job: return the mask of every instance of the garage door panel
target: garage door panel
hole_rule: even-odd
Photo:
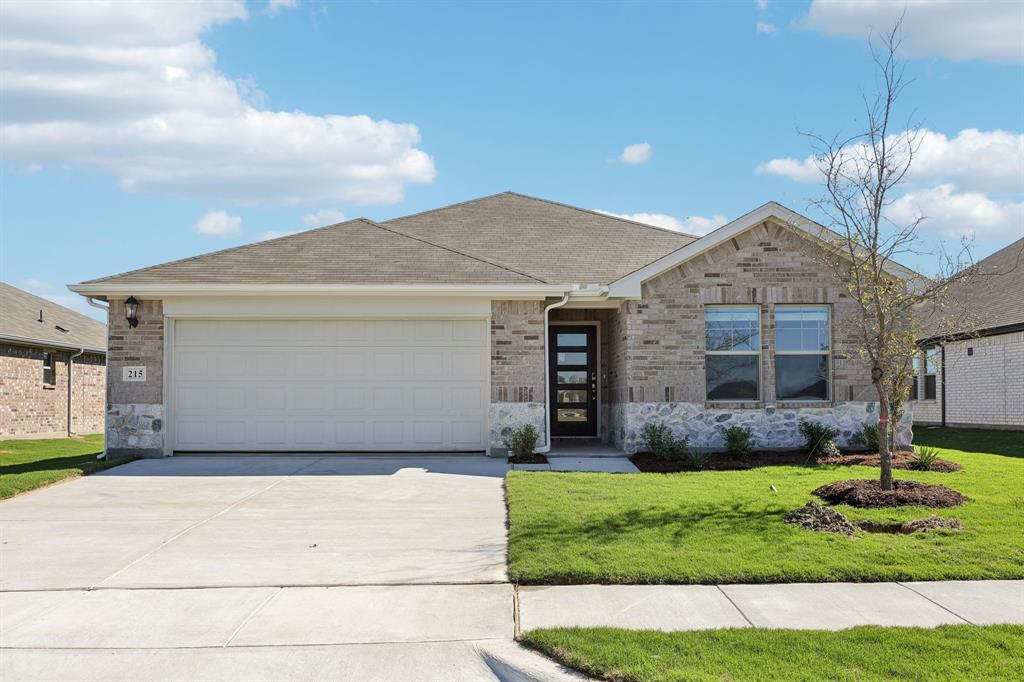
[[[177,449],[209,450],[479,450],[485,448],[488,357],[486,323],[481,320],[308,320],[297,323],[284,320],[178,320],[172,350],[173,383],[172,428]]]

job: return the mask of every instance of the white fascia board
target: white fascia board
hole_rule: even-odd
[[[573,285],[439,285],[427,284],[405,285],[344,285],[268,284],[257,285],[196,283],[192,284],[135,284],[98,282],[72,285],[68,289],[84,296],[103,298],[134,296],[141,298],[159,298],[184,295],[193,296],[295,296],[324,295],[375,296],[465,296],[496,298],[542,299],[551,296],[560,296],[573,289]]]
[[[56,342],[45,340],[4,334],[0,334],[0,341],[6,342],[14,345],[32,347],[48,348],[64,350],[83,350],[87,352],[106,355],[106,349],[94,347],[86,345]]]
[[[637,299],[641,298],[642,284],[685,262],[690,260],[710,250],[769,219],[774,219],[816,240],[825,241],[836,233],[808,218],[775,202],[769,202],[721,227],[690,244],[679,249],[610,284],[608,297]],[[885,270],[902,279],[917,278],[917,273],[895,262],[890,262]]]

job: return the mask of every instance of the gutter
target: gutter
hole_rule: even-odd
[[[549,342],[549,314],[551,310],[566,305],[570,297],[570,292],[566,291],[561,300],[545,307],[544,312],[544,365],[545,375],[544,388],[545,394],[544,398],[545,410],[545,445],[535,449],[535,453],[544,454],[549,452],[552,446],[551,423],[551,400],[550,371]]]
[[[85,353],[85,348],[82,348],[73,355],[69,355],[67,367],[68,374],[67,381],[67,434],[69,438],[73,435],[72,424],[72,407],[73,385],[73,362],[75,358],[79,357]]]
[[[49,340],[3,334],[0,334],[0,341],[4,341],[15,345],[24,346],[35,346],[60,350],[65,350],[76,351],[84,347],[82,345],[62,343]],[[107,352],[105,348],[87,347],[83,348],[87,352],[97,353],[105,356]]]

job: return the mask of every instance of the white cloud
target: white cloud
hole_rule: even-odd
[[[194,225],[194,229],[199,233],[204,235],[218,237],[226,237],[235,235],[239,233],[241,228],[242,220],[241,216],[230,215],[224,211],[220,210],[208,211],[201,216]]]
[[[647,162],[652,157],[652,146],[645,142],[626,146],[618,158],[619,162],[630,165],[639,165]]]
[[[906,0],[899,2],[888,0],[813,0],[807,14],[796,21],[796,25],[830,35],[843,36],[863,40],[870,34],[878,34],[890,28],[906,9],[906,14],[902,29],[903,47],[908,55],[919,57],[938,56],[960,61],[974,59],[1002,62],[1024,62],[1024,14],[1019,3],[1009,0]]]
[[[778,29],[776,25],[770,22],[757,21],[756,26],[756,32],[759,34],[771,35],[776,33]]]
[[[271,111],[260,105],[265,99],[251,78],[232,79],[216,68],[216,55],[199,37],[213,26],[248,17],[241,0],[195,3],[166,1],[141,3],[27,2],[12,0],[3,2],[4,39],[0,44],[0,153],[11,165],[63,165],[97,170],[115,176],[126,191],[162,194],[191,199],[246,204],[303,204],[337,202],[385,204],[402,200],[406,184],[431,182],[436,174],[432,159],[418,147],[420,134],[417,126],[373,119],[364,115],[312,115],[297,111]]]
[[[1024,135],[1001,130],[983,131],[965,128],[952,139],[940,133],[922,128],[919,147],[908,174],[908,181],[955,181],[969,188],[984,191],[1001,191],[1024,192]],[[800,160],[788,157],[773,159],[756,166],[756,173],[777,175],[801,182],[820,182],[822,177],[815,164],[813,155]]]
[[[893,202],[886,211],[887,217],[899,224],[907,224],[923,216],[921,228],[946,237],[974,236],[980,240],[1007,241],[1020,238],[1024,231],[1024,202],[997,201],[979,192],[958,192],[953,184],[943,184],[933,188],[908,193]]]
[[[291,9],[298,6],[298,0],[269,0],[268,7],[268,11],[272,15],[282,9]]]
[[[754,3],[759,12],[763,12],[767,10],[768,6],[768,0],[754,0]]]
[[[106,314],[102,311],[91,306],[87,303],[84,297],[70,293],[58,293],[65,290],[49,282],[34,278],[26,278],[19,282],[20,288],[33,294],[92,318],[106,323]]]
[[[681,219],[667,214],[650,213],[619,214],[606,211],[598,210],[597,212],[604,214],[692,235],[703,235],[727,223],[727,217],[720,215],[715,215],[709,218],[701,216],[689,216]]]
[[[326,208],[311,213],[307,213],[302,216],[302,223],[306,226],[312,228],[329,225],[341,222],[345,220],[345,215],[341,210]]]

